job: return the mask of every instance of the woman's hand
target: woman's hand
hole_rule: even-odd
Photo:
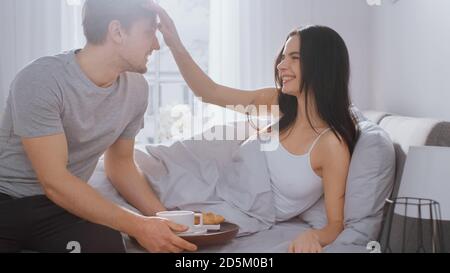
[[[322,252],[322,247],[319,240],[319,236],[316,234],[311,230],[301,234],[290,244],[289,249],[289,253],[318,253]]]
[[[173,21],[166,11],[162,7],[155,3],[151,0],[149,0],[144,6],[144,7],[153,11],[157,13],[161,22],[158,25],[158,29],[163,35],[166,45],[171,49],[176,49],[183,46],[175,25]]]

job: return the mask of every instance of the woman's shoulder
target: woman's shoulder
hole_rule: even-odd
[[[330,129],[322,135],[317,144],[317,149],[320,153],[324,155],[325,158],[334,159],[345,159],[350,157],[349,147],[342,136],[338,133]]]

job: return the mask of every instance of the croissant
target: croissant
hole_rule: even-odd
[[[218,225],[224,222],[225,220],[225,218],[223,216],[215,214],[211,212],[204,213],[204,212],[202,213],[203,217],[203,224],[206,225]],[[197,216],[195,219],[195,223],[196,225],[199,224],[199,220],[200,220]]]

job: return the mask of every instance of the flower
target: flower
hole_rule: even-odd
[[[189,105],[182,104],[180,105],[169,105],[160,108],[158,137],[157,138],[158,142],[164,142],[169,141],[178,140],[190,135],[191,131],[191,126],[192,114],[191,109]]]

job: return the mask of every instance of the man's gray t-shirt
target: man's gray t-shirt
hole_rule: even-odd
[[[101,88],[95,85],[82,71],[76,60],[75,51],[51,57],[46,57],[36,60],[19,73],[12,84],[5,112],[0,122],[0,192],[18,198],[45,194],[39,182],[21,143],[21,138],[34,138],[62,134],[66,135],[68,147],[68,169],[71,173],[84,181],[88,181],[95,169],[99,159],[107,149],[119,139],[133,139],[143,127],[144,117],[148,102],[148,84],[142,75],[134,73],[122,73],[116,82],[110,88]]]

